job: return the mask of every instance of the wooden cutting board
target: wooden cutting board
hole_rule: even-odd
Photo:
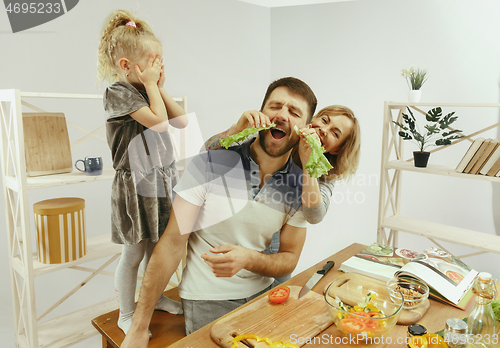
[[[35,176],[64,173],[72,172],[72,161],[70,145],[67,127],[64,114],[62,113],[47,113],[37,112],[35,113],[23,113],[24,140],[25,148],[26,170],[29,176]]]
[[[231,314],[219,320],[212,326],[211,333],[212,340],[220,346],[226,348],[231,348],[233,337],[243,334],[254,334],[267,337],[272,341],[290,342],[293,334],[295,338],[304,337],[314,337],[333,323],[329,313],[323,296],[312,291],[300,299],[297,298],[301,288],[297,286],[289,286],[291,293],[287,301],[282,304],[273,304],[266,296],[247,306],[239,309],[235,314]],[[269,347],[265,342],[258,343],[254,340],[247,340],[248,346],[240,342],[239,347],[244,348],[252,347],[261,348]]]
[[[361,286],[365,289],[370,289],[378,293],[387,293],[386,283],[376,279],[364,276],[359,274],[349,273],[349,285],[351,289],[356,289]],[[402,325],[407,325],[416,323],[420,320],[430,307],[430,303],[427,298],[422,305],[414,309],[403,309],[398,320],[397,324]],[[356,291],[347,291],[347,287],[342,288],[345,283],[337,282],[335,286],[337,288],[336,293],[343,302],[352,306],[361,302],[362,300],[363,294]]]

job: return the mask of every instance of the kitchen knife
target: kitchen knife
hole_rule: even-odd
[[[311,277],[307,282],[301,289],[298,297],[299,299],[308,293],[325,274],[334,266],[335,262],[333,261],[327,261],[327,262],[323,268],[323,269],[319,270],[314,274]]]

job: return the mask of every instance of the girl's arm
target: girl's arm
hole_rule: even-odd
[[[184,128],[188,125],[188,121],[185,110],[169,95],[163,86],[165,82],[165,77],[164,66],[161,67],[160,77],[157,84],[163,101],[167,111],[169,123],[176,128]]]
[[[258,128],[262,126],[270,125],[271,123],[268,116],[256,110],[251,110],[243,113],[239,120],[234,124],[227,130],[221,133],[215,135],[210,138],[205,142],[205,146],[206,150],[215,150],[221,148],[220,139],[222,139],[240,132],[247,128],[254,127]]]
[[[149,128],[167,121],[168,119],[167,111],[158,87],[157,83],[159,79],[161,68],[161,57],[152,55],[149,60],[144,71],[140,70],[139,66],[134,66],[138,77],[144,86],[149,99],[150,104],[149,107],[145,106],[131,113],[130,116],[143,125]]]

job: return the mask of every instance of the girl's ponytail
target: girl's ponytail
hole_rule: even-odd
[[[161,44],[145,21],[140,20],[129,12],[124,10],[117,10],[109,15],[105,21],[101,31],[101,37],[98,49],[98,80],[105,80],[109,82],[113,82],[117,80],[118,76],[116,72],[116,60],[124,56],[131,58],[139,55],[143,53],[146,45],[145,41],[152,41],[160,45]]]

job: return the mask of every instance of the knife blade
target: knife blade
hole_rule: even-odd
[[[319,270],[311,276],[311,277],[307,282],[302,288],[299,293],[298,299],[299,297],[299,299],[308,293],[325,274],[335,265],[335,261],[327,261],[327,262],[321,270]]]

